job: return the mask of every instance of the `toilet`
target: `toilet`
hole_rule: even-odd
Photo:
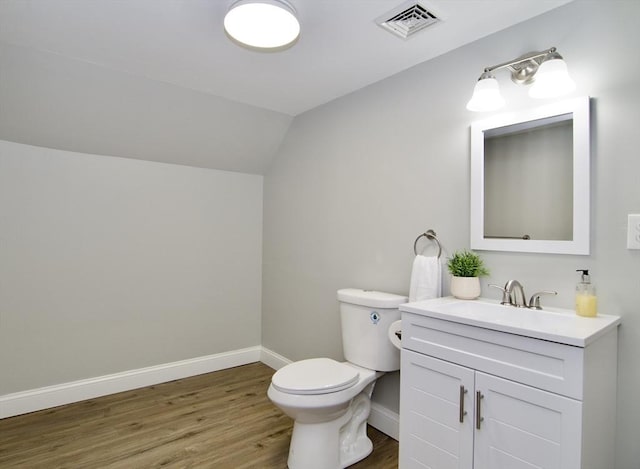
[[[400,366],[400,351],[389,341],[388,332],[392,324],[400,318],[399,305],[407,302],[407,297],[388,293],[355,289],[342,289],[337,292],[340,311],[344,355],[347,362],[340,362],[327,358],[314,358],[288,364],[274,374],[267,395],[275,405],[295,421],[289,449],[288,464],[289,469],[334,469],[347,467],[363,459],[371,453],[373,446],[366,433],[366,425],[370,410],[370,400],[376,380],[386,372],[399,370]]]

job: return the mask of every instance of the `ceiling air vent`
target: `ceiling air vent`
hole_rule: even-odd
[[[425,28],[442,20],[419,2],[411,1],[400,6],[376,19],[376,23],[385,29],[402,38],[406,39]]]

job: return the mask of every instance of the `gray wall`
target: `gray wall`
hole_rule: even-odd
[[[262,233],[262,176],[68,152],[0,141],[0,395],[243,348],[260,345],[260,320]]]
[[[127,73],[47,52],[0,42],[0,139],[64,150],[164,162],[178,162],[186,165],[257,174],[263,174],[285,135],[292,118],[286,115]]]
[[[640,251],[626,250],[626,213],[640,213],[640,192],[638,188],[640,133],[640,63],[635,59],[640,38],[637,19],[640,14],[640,3],[633,1],[578,1],[459,49],[297,117],[265,179],[262,345],[294,360],[322,355],[342,359],[339,319],[335,291],[342,287],[362,287],[407,294],[414,238],[429,227],[435,229],[447,253],[469,246],[469,124],[484,117],[465,110],[474,83],[484,67],[533,51],[556,45],[567,61],[578,88],[575,94],[593,96],[592,254],[588,256],[541,255],[492,252],[482,253],[493,275],[483,280],[484,296],[499,297],[487,289],[486,282],[501,283],[512,277],[521,280],[529,292],[539,289],[558,289],[558,298],[544,299],[548,305],[572,308],[578,268],[590,268],[599,291],[600,312],[624,316],[620,331],[617,448],[617,469],[637,469],[640,458],[636,427],[640,414],[640,403],[635,395],[640,385],[640,369],[636,363],[640,352]],[[526,97],[526,89],[511,84],[506,74],[499,77],[508,106],[506,111],[537,105]],[[391,376],[377,389],[375,400],[397,411],[398,404],[397,376]]]

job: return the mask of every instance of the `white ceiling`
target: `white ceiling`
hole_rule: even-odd
[[[229,99],[293,116],[497,31],[567,3],[572,0],[418,0],[425,6],[444,18],[443,22],[424,30],[407,40],[400,39],[378,26],[374,19],[406,2],[402,0],[290,0],[297,10],[302,26],[301,38],[294,47],[278,53],[262,53],[243,49],[227,39],[222,28],[223,17],[233,0],[0,0],[0,42],[46,52]]]

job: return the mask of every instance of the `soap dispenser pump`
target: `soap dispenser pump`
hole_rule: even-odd
[[[578,269],[577,272],[582,272],[581,280],[576,287],[575,306],[575,310],[578,315],[586,317],[595,317],[597,314],[597,300],[595,286],[590,281],[589,271],[586,269]]]

